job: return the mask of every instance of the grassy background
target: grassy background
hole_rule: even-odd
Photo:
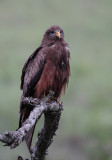
[[[18,1],[10,0],[11,1],[1,0],[0,3],[0,134],[7,130],[14,130],[18,127],[19,113],[19,103],[21,92],[19,88],[20,82],[21,71],[24,63],[30,54],[40,45],[42,37],[46,29],[52,25],[57,24],[63,28],[65,33],[65,39],[69,44],[71,55],[71,75],[68,88],[65,95],[61,99],[64,103],[64,110],[61,118],[59,130],[57,132],[57,137],[54,138],[54,142],[49,149],[49,154],[46,159],[48,160],[112,160],[112,70],[112,57],[111,53],[112,47],[112,0],[71,0],[67,1],[63,0],[59,1],[60,0],[31,0]],[[23,142],[16,150],[11,150],[7,147],[3,147],[0,142],[0,160],[16,160],[19,154],[26,158],[29,156],[26,146]],[[37,126],[35,136],[37,131],[42,125],[43,121],[41,120]]]

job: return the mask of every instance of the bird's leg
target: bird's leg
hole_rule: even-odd
[[[49,103],[53,101],[54,99],[56,102],[57,99],[57,97],[56,99],[53,95],[49,101],[48,100]]]
[[[43,96],[46,97],[45,92],[44,92]]]
[[[47,102],[52,103],[50,102],[55,101],[60,104],[58,105],[61,105],[61,103],[57,97],[53,96],[49,99],[49,101]],[[44,91],[44,95],[45,97],[45,93]]]
[[[52,100],[53,100],[57,101],[61,106],[61,103],[58,98],[57,98],[53,96],[52,95]]]

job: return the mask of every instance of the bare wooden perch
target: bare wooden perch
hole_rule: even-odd
[[[31,155],[30,159],[25,159],[28,160],[44,160],[47,153],[47,150],[53,140],[53,136],[54,136],[56,131],[58,128],[58,126],[61,114],[62,106],[62,104],[60,104],[56,101],[47,102],[50,100],[54,93],[52,92],[50,92],[48,96],[38,100],[30,97],[28,98],[26,97],[22,97],[22,99],[23,103],[28,105],[28,107],[32,107],[34,108],[33,110],[30,114],[29,118],[23,123],[22,127],[15,131],[7,131],[2,135],[0,135],[0,142],[1,140],[4,144],[5,142],[5,146],[10,146],[11,149],[15,148],[23,141],[26,134],[35,123],[35,121],[36,123],[44,112],[45,121],[44,119],[44,126],[38,134],[38,138],[35,144],[34,148],[31,149]],[[24,159],[20,156],[19,155],[18,160],[22,160]]]

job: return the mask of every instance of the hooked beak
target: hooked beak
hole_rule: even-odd
[[[61,34],[60,36],[60,31],[56,31],[56,37],[60,38]]]

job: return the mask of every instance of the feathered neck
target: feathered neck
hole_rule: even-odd
[[[41,46],[43,47],[44,46],[52,46],[53,44],[60,43],[64,46],[67,46],[67,43],[63,40],[65,39],[49,39],[44,36],[42,40]]]

